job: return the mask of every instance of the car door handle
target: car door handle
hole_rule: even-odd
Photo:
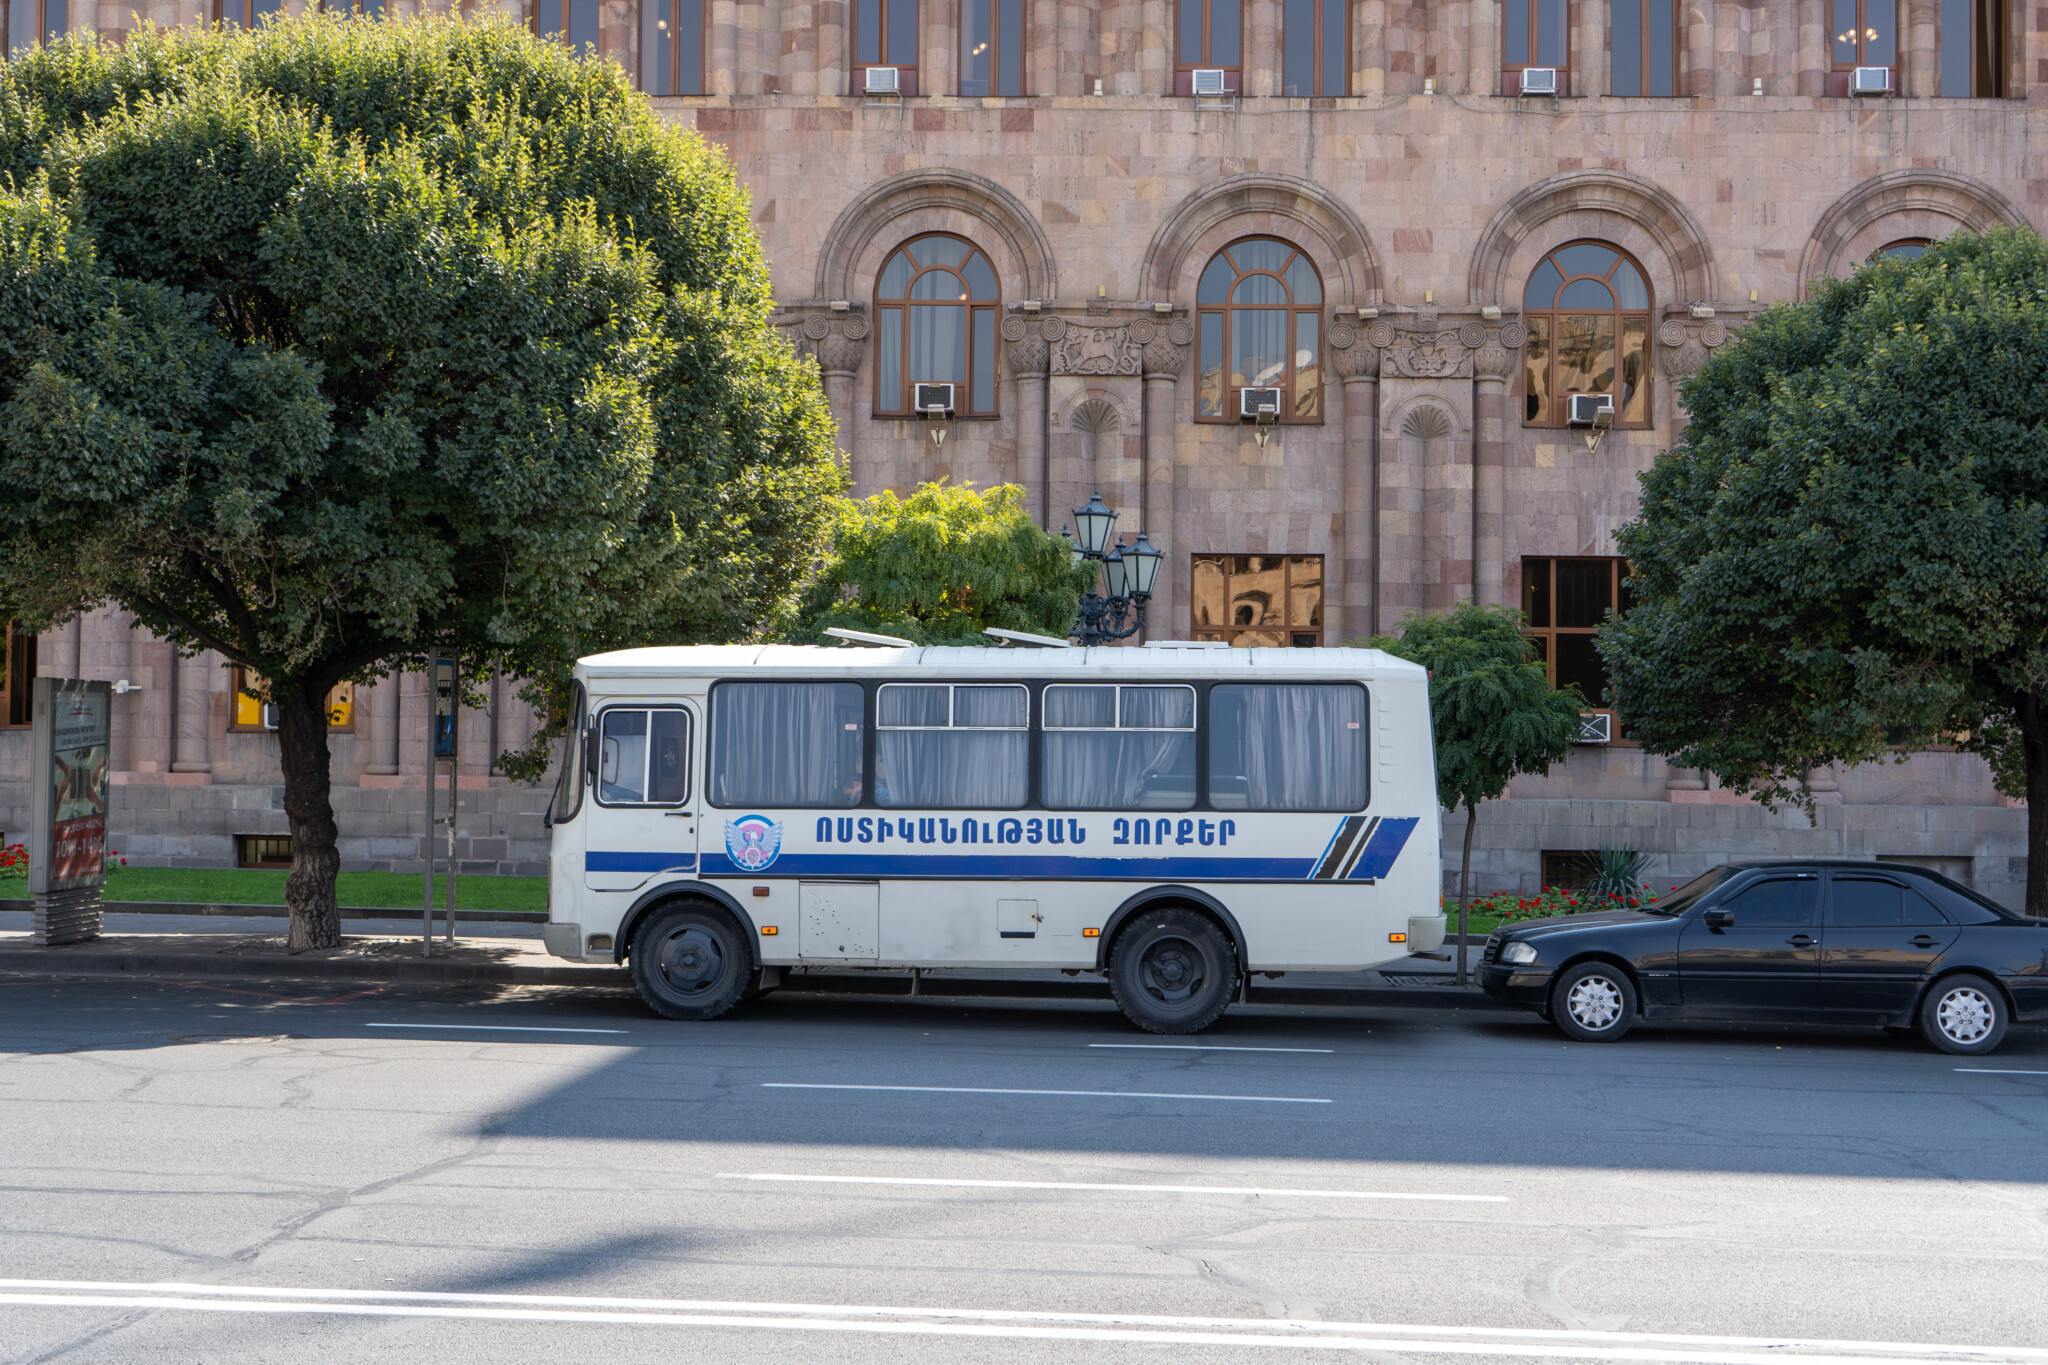
[[[1797,934],[1786,940],[1790,945],[1802,948],[1812,946],[1816,940],[1807,934]]]
[[[1914,937],[1911,941],[1913,946],[1924,949],[1937,946],[1938,940],[1931,936],[1923,934]]]

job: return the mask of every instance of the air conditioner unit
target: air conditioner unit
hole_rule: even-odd
[[[1851,75],[1850,90],[1851,95],[1886,95],[1891,93],[1891,68],[1882,66],[1855,67]]]
[[[1277,420],[1281,414],[1282,390],[1277,387],[1246,387],[1241,390],[1241,418],[1248,420]]]
[[[1226,87],[1227,72],[1223,69],[1207,69],[1197,68],[1192,73],[1192,87],[1194,95],[1198,97],[1213,96],[1223,96],[1231,93]]]
[[[1525,95],[1546,95],[1555,96],[1559,93],[1557,68],[1529,67],[1520,71],[1520,94]]]
[[[1613,714],[1602,711],[1580,712],[1580,727],[1577,743],[1583,745],[1606,745],[1612,743]]]
[[[899,67],[870,66],[865,68],[865,78],[864,91],[866,95],[900,95]]]
[[[955,409],[955,385],[951,383],[917,383],[914,387],[914,409],[921,414],[950,415]]]
[[[1608,426],[1612,424],[1614,415],[1612,395],[1601,393],[1568,394],[1567,418],[1568,424],[1574,426]]]
[[[261,728],[267,731],[274,731],[278,729],[277,710],[274,704],[264,703],[260,706],[259,721]]]

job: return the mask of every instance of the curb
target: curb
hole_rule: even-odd
[[[630,975],[624,967],[462,962],[405,958],[225,957],[218,954],[129,953],[70,955],[62,948],[0,948],[0,976],[82,980],[111,977],[186,977],[317,980],[401,984],[500,984],[631,988]],[[787,977],[779,990],[795,994],[928,999],[932,998],[1109,1000],[1107,984],[1089,979],[1062,981],[956,978],[913,980],[903,975],[814,973]],[[1515,1011],[1488,998],[1478,988],[1261,986],[1251,988],[1239,1004]]]
[[[207,916],[281,918],[289,915],[288,907],[279,905],[262,905],[171,902],[103,901],[100,908],[104,914],[161,914]],[[456,922],[517,922],[546,923],[547,911],[479,911],[458,909],[455,913]],[[339,907],[340,919],[409,919],[421,913],[419,905],[405,908]],[[33,899],[0,899],[0,912],[32,913],[34,906]],[[446,911],[438,905],[433,913],[438,924]]]

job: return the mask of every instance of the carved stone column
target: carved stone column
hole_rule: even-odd
[[[1797,26],[1795,94],[1808,97],[1819,97],[1825,95],[1827,76],[1831,68],[1831,39],[1830,8],[1828,0],[1797,0]],[[1766,88],[1771,94],[1773,82],[1767,79]]]
[[[1714,18],[1715,6],[1711,0],[1684,0],[1680,7],[1680,21],[1683,26],[1682,42],[1684,66],[1680,84],[1681,93],[1687,95],[1713,95],[1715,88]]]
[[[1706,361],[1710,350],[1724,344],[1728,335],[1727,326],[1717,319],[1700,320],[1672,317],[1662,323],[1658,332],[1658,370],[1664,377],[1670,403],[1670,441],[1676,444],[1688,424],[1686,413],[1678,401],[1678,383],[1699,371]]]
[[[1016,381],[1017,407],[1017,479],[1026,491],[1026,507],[1044,529],[1052,529],[1048,474],[1047,411],[1048,347],[1038,327],[1021,314],[1011,314],[1004,319],[1001,330],[1008,347],[1009,369]]]
[[[1520,324],[1512,323],[1487,335],[1486,343],[1474,353],[1475,399],[1474,521],[1473,530],[1475,597],[1481,605],[1504,605],[1505,500],[1504,471],[1508,437],[1507,426],[1508,410],[1507,385],[1514,361],[1512,352],[1525,338]]]
[[[1165,556],[1148,613],[1147,636],[1152,639],[1184,638],[1180,581],[1189,561],[1175,522],[1175,469],[1174,450],[1177,425],[1177,384],[1194,332],[1187,318],[1175,317],[1162,328],[1142,320],[1131,325],[1132,339],[1143,345],[1143,419],[1144,459],[1142,522],[1154,547]]]
[[[195,657],[179,660],[175,746],[172,768],[173,776],[184,775],[184,782],[202,784],[210,781],[211,694],[213,678],[220,667],[221,657],[209,650]]]
[[[1380,633],[1376,553],[1378,512],[1377,447],[1379,350],[1359,340],[1351,327],[1334,323],[1329,330],[1331,363],[1342,385],[1344,447],[1342,459],[1343,510],[1340,572],[1333,577],[1339,594],[1338,640],[1356,639]]]
[[[795,325],[785,323],[786,333],[800,352],[816,356],[824,381],[827,400],[837,429],[836,445],[848,458],[856,486],[865,493],[873,490],[861,487],[863,473],[857,455],[857,404],[855,382],[865,354],[869,325],[866,315],[858,312],[832,313],[819,311],[806,313]]]

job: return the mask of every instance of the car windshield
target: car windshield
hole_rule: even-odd
[[[1671,916],[1681,914],[1734,874],[1737,869],[1722,867],[1710,871],[1678,888],[1656,901],[1644,904],[1637,908],[1646,912]]]

